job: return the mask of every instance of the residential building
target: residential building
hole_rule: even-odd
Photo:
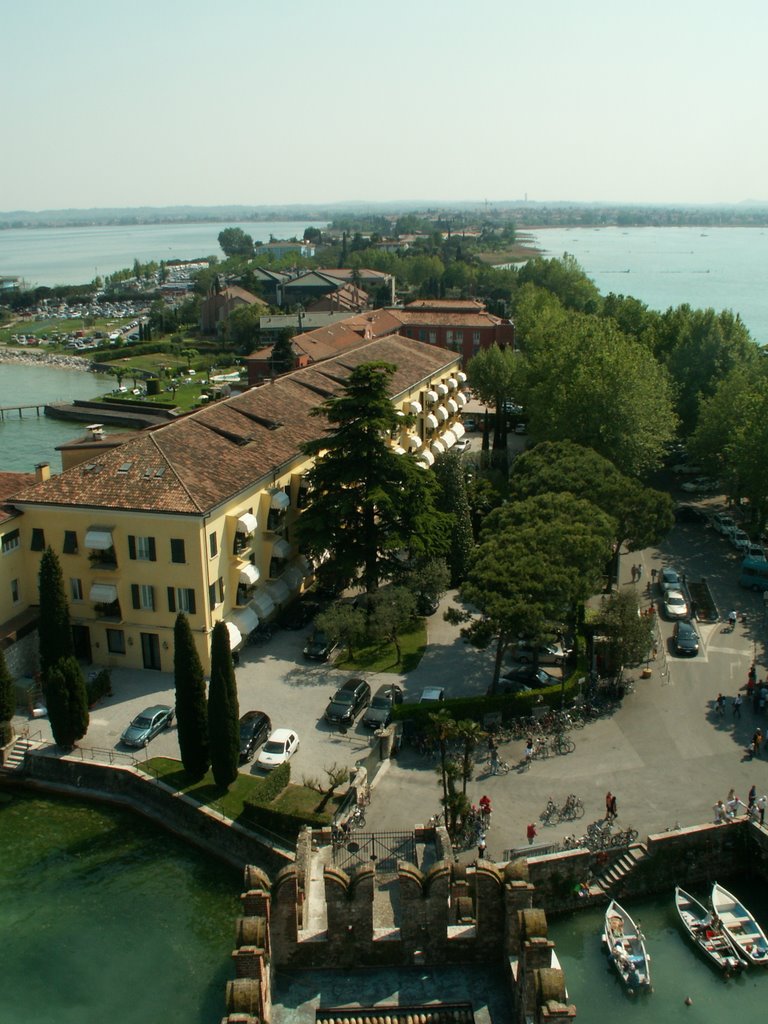
[[[298,302],[305,304],[317,300],[330,293],[337,291],[345,285],[352,285],[373,297],[375,305],[382,305],[394,301],[395,280],[393,276],[379,271],[363,268],[358,269],[344,268],[323,268],[305,272],[285,283],[283,288],[284,304],[292,305]],[[387,297],[383,303],[379,298],[383,291]]]
[[[254,254],[257,256],[271,256],[278,260],[287,255],[297,255],[310,258],[315,256],[316,251],[315,244],[304,241],[272,241],[268,243],[258,244],[254,245]]]
[[[339,392],[355,365],[384,360],[397,366],[392,382],[392,401],[403,414],[403,429],[388,441],[399,456],[415,458],[425,469],[464,432],[460,412],[466,400],[460,388],[464,378],[455,355],[395,336],[366,340],[358,336],[358,346],[161,426],[146,430],[116,449],[94,450],[91,457],[46,480],[44,472],[16,492],[5,522],[1,523],[3,620],[36,604],[40,553],[50,545],[61,560],[78,657],[101,664],[171,671],[173,663],[173,626],[178,611],[187,613],[203,665],[208,668],[211,630],[217,621],[226,621],[233,649],[238,647],[261,620],[269,620],[313,578],[313,566],[297,547],[292,528],[308,498],[303,476],[311,465],[301,446],[323,434],[324,422],[311,413],[324,399]],[[17,599],[9,600],[14,579]]]
[[[266,313],[268,305],[261,299],[245,289],[235,286],[229,286],[217,291],[212,292],[201,302],[200,317],[200,325],[203,332],[212,333],[218,330],[234,309],[240,306],[259,304]]]
[[[29,607],[37,601],[37,582],[30,580],[25,567],[27,552],[22,542],[21,531],[22,516],[9,500],[13,494],[49,476],[49,467],[42,463],[33,474],[14,472],[0,472],[0,646],[5,652],[9,669],[14,676],[21,675],[33,647],[26,638],[36,629],[37,611]],[[26,547],[39,547],[43,538],[38,534],[29,534]]]
[[[490,314],[483,303],[473,300],[443,299],[425,299],[412,302],[394,312],[401,322],[400,333],[405,336],[461,354],[465,365],[481,350],[496,344],[500,347],[515,347],[515,330],[513,321]]]

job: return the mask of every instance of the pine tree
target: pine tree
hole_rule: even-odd
[[[65,595],[62,570],[58,558],[53,550],[48,546],[41,558],[39,576],[39,620],[38,624],[40,668],[45,689],[48,672],[60,659],[74,656],[74,650],[67,601]]]
[[[13,679],[8,669],[4,654],[0,647],[0,747],[11,741],[13,733],[11,721],[15,713],[16,708],[15,691]]]
[[[47,671],[46,696],[48,714],[55,742],[61,747],[70,748],[87,733],[89,721],[88,703],[85,683],[80,665],[74,657],[63,658]]]
[[[208,725],[211,765],[216,786],[227,788],[237,778],[239,761],[239,710],[235,674],[229,643],[229,639],[225,623],[220,621],[213,628],[211,651],[211,668],[208,701]]]
[[[178,613],[174,629],[174,667],[176,700],[175,704],[178,727],[178,738],[182,762],[186,771],[194,778],[203,777],[210,764],[209,754],[208,725],[206,705],[206,691],[203,671],[187,617],[184,613]]]

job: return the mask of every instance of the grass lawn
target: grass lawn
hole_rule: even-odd
[[[406,673],[416,668],[425,652],[427,637],[426,622],[420,618],[412,629],[400,636],[400,645],[402,658],[399,664],[396,659],[396,650],[393,644],[383,641],[357,648],[353,659],[344,658],[337,661],[335,667],[351,671],[360,671]]]
[[[152,758],[140,767],[148,773],[160,779],[175,791],[183,793],[202,805],[208,806],[235,821],[243,812],[247,800],[257,799],[264,782],[261,778],[241,773],[226,792],[217,787],[210,771],[200,780],[192,781],[184,770],[180,761],[164,758]],[[270,806],[275,810],[293,814],[320,814],[330,822],[332,814],[340,803],[340,797],[335,797],[329,801],[323,811],[317,812],[317,806],[323,798],[317,791],[304,786],[290,784]]]

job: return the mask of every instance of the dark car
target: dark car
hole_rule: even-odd
[[[134,719],[122,734],[121,739],[124,744],[134,747],[146,746],[155,735],[162,730],[171,726],[174,718],[174,709],[166,705],[155,705],[145,709]]]
[[[315,629],[308,639],[303,651],[304,656],[312,660],[326,661],[337,646],[336,642],[331,640],[325,632],[321,630]]]
[[[353,678],[346,681],[331,698],[325,710],[324,717],[327,722],[334,724],[348,725],[353,723],[359,712],[370,703],[371,695],[370,685],[364,680],[359,678]]]
[[[257,748],[262,745],[269,735],[272,728],[270,718],[264,713],[260,711],[248,711],[241,716],[239,724],[240,744],[240,759],[241,763],[248,761],[252,758]]]
[[[373,729],[384,728],[390,722],[393,706],[402,702],[402,690],[397,684],[382,684],[372,698],[370,704],[362,720],[364,725]]]
[[[542,669],[534,669],[534,665],[522,665],[504,674],[503,679],[509,683],[522,683],[533,689],[539,689],[561,684],[561,680]]]
[[[675,624],[673,635],[673,641],[676,654],[695,656],[699,650],[699,636],[692,624],[686,620],[678,620]]]

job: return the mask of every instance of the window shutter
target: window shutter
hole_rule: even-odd
[[[209,610],[213,611],[215,607],[216,601],[216,583],[210,584],[208,589],[209,593]]]
[[[190,588],[187,592],[188,594],[189,614],[193,615],[196,611],[195,594],[194,590]]]
[[[149,560],[154,562],[156,559],[156,546],[154,537],[148,537],[149,555]]]
[[[175,593],[173,587],[167,587],[168,603],[169,611],[173,614],[176,610]]]
[[[129,558],[136,561],[136,539],[134,535],[129,535],[128,540]]]
[[[140,609],[140,601],[139,586],[136,584],[131,584],[131,589],[132,605],[133,609]]]

